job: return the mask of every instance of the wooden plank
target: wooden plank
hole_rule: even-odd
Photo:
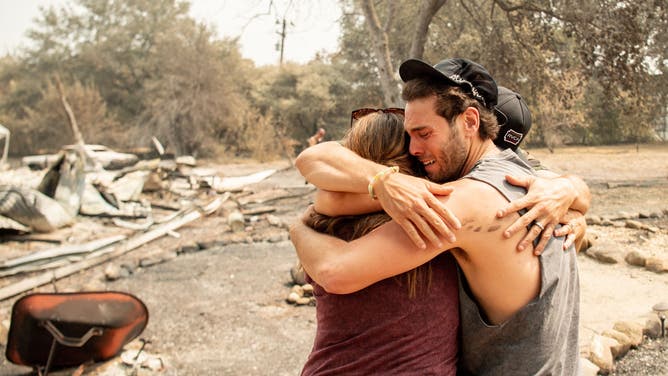
[[[0,269],[9,269],[18,266],[40,261],[50,260],[56,258],[85,253],[89,253],[125,239],[126,235],[116,235],[110,237],[99,239],[85,243],[68,245],[44,250],[35,252],[25,256],[14,258],[0,263]]]

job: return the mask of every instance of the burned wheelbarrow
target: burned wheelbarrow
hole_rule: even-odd
[[[144,303],[132,295],[118,292],[83,292],[81,293],[38,293],[25,296],[14,303],[12,313],[6,352],[7,359],[13,363],[32,367],[41,375],[46,375],[50,369],[77,366],[90,361],[100,361],[112,358],[122,350],[123,346],[138,336],[146,327],[148,319],[148,312]]]

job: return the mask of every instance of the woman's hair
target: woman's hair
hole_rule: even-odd
[[[387,113],[379,111],[361,117],[355,122],[342,141],[345,146],[362,157],[387,166],[398,166],[401,173],[413,175],[420,174],[421,170],[417,160],[408,154],[409,138],[403,127],[404,116],[394,113]],[[384,212],[361,215],[352,215],[332,217],[316,213],[309,218],[307,225],[317,231],[335,236],[341,239],[348,241],[359,238],[392,219]],[[400,283],[403,278],[407,282],[409,297],[417,296],[418,286],[428,286],[431,279],[431,265],[428,263],[405,273],[397,279]]]

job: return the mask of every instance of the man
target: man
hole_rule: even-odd
[[[578,348],[578,281],[574,250],[562,251],[563,239],[554,237],[549,230],[545,251],[538,259],[528,252],[516,252],[515,245],[532,231],[537,233],[552,225],[546,217],[539,218],[532,227],[539,231],[523,229],[503,231],[517,219],[517,214],[497,216],[497,208],[524,195],[524,190],[505,183],[505,176],[512,175],[526,182],[534,179],[534,172],[511,150],[500,152],[493,143],[498,127],[492,111],[497,101],[497,86],[487,71],[478,64],[462,59],[447,59],[432,67],[420,61],[408,60],[400,66],[400,75],[406,83],[403,94],[406,105],[405,127],[410,136],[410,152],[421,161],[430,180],[440,182],[461,178],[449,185],[454,188],[449,195],[435,199],[428,192],[440,189],[428,183],[416,181],[382,167],[360,161],[348,169],[348,184],[357,187],[367,179],[369,196],[385,200],[404,185],[421,186],[423,202],[414,205],[420,195],[403,195],[407,200],[393,200],[382,207],[396,220],[378,228],[372,233],[349,243],[317,233],[297,222],[291,229],[291,236],[303,265],[311,277],[330,292],[349,293],[422,264],[447,249],[455,256],[463,273],[460,285],[460,295],[462,331],[461,370],[478,374],[575,374],[577,370]],[[307,179],[320,179],[322,173],[341,177],[346,174],[335,170],[305,173]],[[575,196],[572,208],[586,210],[587,198]],[[455,230],[451,232],[441,218],[445,218]],[[398,221],[390,210],[400,213]]]

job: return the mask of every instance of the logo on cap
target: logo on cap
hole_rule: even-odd
[[[513,130],[508,130],[504,136],[504,141],[514,145],[518,145],[522,139],[523,134],[515,131]]]

